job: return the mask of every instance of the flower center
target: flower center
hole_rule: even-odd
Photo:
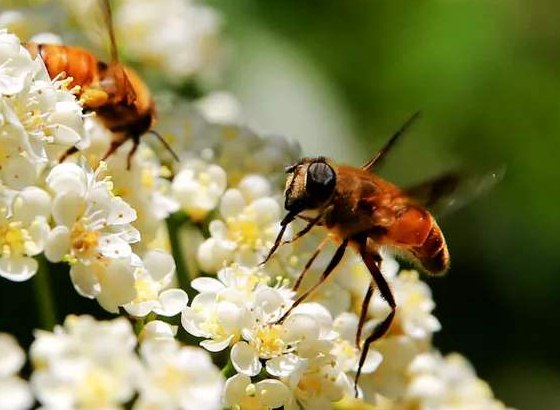
[[[284,331],[283,327],[280,325],[272,325],[263,327],[256,332],[257,342],[257,347],[261,357],[267,358],[276,357],[280,355],[284,352],[285,342],[282,338]]]
[[[27,231],[21,228],[21,223],[17,222],[11,222],[4,226],[0,227],[0,248],[3,255],[8,257],[12,255],[23,255],[25,252],[25,243],[28,238]]]
[[[99,240],[100,235],[98,231],[92,231],[87,229],[82,222],[76,222],[73,226],[70,234],[72,249],[83,255],[90,255],[97,251]]]

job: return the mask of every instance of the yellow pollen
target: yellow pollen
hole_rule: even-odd
[[[26,230],[21,228],[21,223],[17,222],[11,222],[4,226],[0,227],[0,248],[3,256],[22,255],[25,253],[25,243],[29,236]]]
[[[100,235],[98,231],[89,231],[82,223],[78,222],[73,225],[70,236],[71,240],[72,248],[79,253],[84,254],[90,255],[97,250],[99,242],[99,237]]]
[[[148,169],[143,169],[142,171],[141,180],[141,184],[145,187],[149,189],[153,189],[155,185],[155,179],[153,173]]]
[[[258,340],[257,344],[261,357],[275,357],[280,355],[284,352],[285,342],[281,337],[283,334],[284,328],[280,325],[272,325],[270,326],[266,326],[260,329],[256,332],[256,336]]]

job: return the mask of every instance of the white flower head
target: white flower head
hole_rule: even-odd
[[[169,215],[179,209],[179,204],[171,195],[171,182],[167,179],[170,175],[170,171],[161,164],[154,151],[142,141],[150,137],[144,137],[131,161],[131,167],[127,170],[128,157],[132,141],[126,142],[106,160],[107,172],[111,177],[113,192],[133,207],[138,217],[131,223],[142,234],[142,246],[144,250],[149,248],[150,242],[155,238],[158,229]],[[98,121],[93,118],[87,118],[85,122],[86,134],[90,141],[90,145],[81,151],[92,167],[98,166],[100,160],[109,148],[112,140],[115,136]]]
[[[119,197],[114,196],[111,191],[112,185],[107,178],[100,178],[100,173],[105,171],[103,164],[94,172],[82,166],[72,163],[63,163],[54,167],[46,178],[46,182],[54,195],[52,215],[57,226],[52,230],[47,246],[46,255],[51,261],[56,262],[65,259],[71,262],[80,262],[86,265],[100,258],[113,259],[129,257],[132,253],[130,245],[140,240],[138,231],[130,225],[136,218],[136,213],[134,209]]]
[[[283,407],[285,408],[293,402],[293,398],[289,388],[282,382],[276,379],[265,379],[253,384],[249,376],[238,374],[226,380],[225,391],[225,403],[232,408],[265,410]]]
[[[13,281],[24,281],[29,279],[37,272],[38,264],[34,257],[43,251],[49,232],[49,226],[47,222],[50,198],[47,193],[38,188],[29,187],[15,196],[11,209],[5,204],[0,205],[0,276]]]
[[[217,410],[221,408],[221,402],[220,398],[224,383],[223,378],[219,370],[213,363],[208,352],[200,348],[189,346],[180,346],[178,342],[171,338],[151,338],[142,343],[140,353],[144,367],[140,379],[140,395],[138,401],[134,404],[134,409],[172,408]]]
[[[36,331],[36,339],[31,347],[31,357],[35,369],[31,378],[32,387],[40,403],[47,407],[58,408],[118,408],[132,398],[135,390],[135,378],[138,371],[138,362],[134,352],[136,338],[128,321],[122,317],[111,321],[97,321],[87,316],[68,316],[63,325],[56,327],[54,333],[43,331]]]
[[[208,213],[217,207],[219,201],[227,186],[227,176],[224,170],[220,166],[213,164],[208,164],[199,159],[186,160],[186,163],[173,179],[172,188],[173,195],[179,202],[182,208],[189,217],[196,221],[200,221],[204,219]]]
[[[17,374],[25,362],[25,354],[18,344],[14,337],[8,334],[0,333],[0,408],[7,410],[23,410],[31,408],[33,403],[33,399],[30,388],[26,382],[17,376]]]
[[[240,181],[239,188],[227,190],[221,199],[220,212],[223,219],[217,219],[212,221],[209,226],[211,237],[201,244],[198,250],[198,260],[202,268],[209,272],[213,272],[230,263],[237,262],[249,266],[254,266],[261,262],[272,244],[279,229],[280,207],[276,200],[270,196],[272,189],[269,182],[261,176],[249,175]]]
[[[408,370],[410,380],[404,400],[405,403],[414,404],[420,408],[439,410],[451,408],[463,410],[471,409],[498,410],[505,410],[505,406],[494,398],[493,394],[488,384],[478,378],[469,362],[459,354],[453,354],[443,357],[436,351],[419,355],[413,360]]]
[[[33,59],[16,36],[9,34],[4,30],[0,30],[0,104],[0,166],[0,181],[9,187],[19,189],[35,183],[41,166],[49,161],[57,160],[59,156],[69,148],[80,143],[84,136],[82,109],[73,94],[66,89],[67,81],[52,81],[40,57]]]
[[[147,252],[143,259],[143,266],[136,269],[135,278],[136,298],[124,306],[129,314],[139,317],[143,317],[152,312],[164,316],[174,316],[183,311],[188,302],[188,296],[184,290],[175,288],[168,288],[174,276],[175,270],[175,263],[171,255],[164,251],[160,250],[153,250]]]

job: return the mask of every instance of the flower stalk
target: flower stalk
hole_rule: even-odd
[[[191,278],[189,269],[186,263],[185,256],[181,241],[181,231],[187,220],[185,216],[179,213],[176,213],[169,216],[166,220],[168,235],[172,253],[176,266],[176,274],[179,285],[188,295],[190,301],[196,295],[196,291],[191,286]]]
[[[47,261],[43,255],[37,256],[38,269],[34,279],[34,289],[41,329],[52,330],[57,322],[57,315],[52,291],[49,278],[49,266]]]

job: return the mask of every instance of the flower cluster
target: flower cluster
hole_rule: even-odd
[[[349,251],[336,267],[330,280],[302,301],[298,298],[320,280],[334,252],[334,237],[325,227],[316,227],[297,241],[289,242],[303,225],[296,223],[285,231],[286,242],[266,264],[262,265],[281,228],[283,168],[301,155],[297,143],[276,135],[260,135],[243,125],[243,115],[233,96],[221,92],[192,103],[177,95],[158,98],[160,134],[180,160],[176,161],[157,144],[144,137],[127,167],[132,140],[102,161],[115,136],[95,118],[96,113],[84,114],[75,89],[68,89],[72,79],[51,78],[40,56],[32,56],[16,36],[3,30],[0,37],[0,277],[22,282],[35,276],[67,271],[77,294],[94,300],[115,319],[103,321],[66,312],[63,325],[45,324],[36,333],[29,354],[32,369],[29,384],[17,376],[26,358],[11,336],[0,334],[0,409],[30,409],[36,400],[43,409],[239,409],[356,409],[371,403],[384,410],[504,409],[466,361],[457,355],[442,357],[432,345],[432,335],[442,327],[433,313],[435,305],[429,288],[416,271],[402,270],[390,254],[382,251],[381,270],[394,295],[398,309],[388,331],[371,346],[363,364],[359,385],[355,386],[364,340],[392,311],[377,288],[368,306],[361,305],[372,284],[371,274],[359,256]],[[189,0],[116,1],[113,14],[125,57],[140,64],[140,70],[151,65],[182,84],[217,68],[219,18],[212,9]],[[87,22],[100,2],[65,2],[78,21]],[[1,14],[0,23],[16,24],[18,15]]]
[[[30,352],[34,369],[31,379],[31,384],[39,402],[47,409],[81,409],[124,408],[124,404],[134,401],[134,409],[148,409],[155,405],[159,408],[208,409],[219,409],[219,396],[223,383],[219,370],[212,363],[208,354],[203,349],[180,345],[174,338],[173,329],[165,323],[153,321],[144,331],[141,344],[136,354],[137,339],[129,322],[124,317],[111,321],[99,322],[88,316],[69,316],[63,326],[58,326],[54,332],[38,331]]]

